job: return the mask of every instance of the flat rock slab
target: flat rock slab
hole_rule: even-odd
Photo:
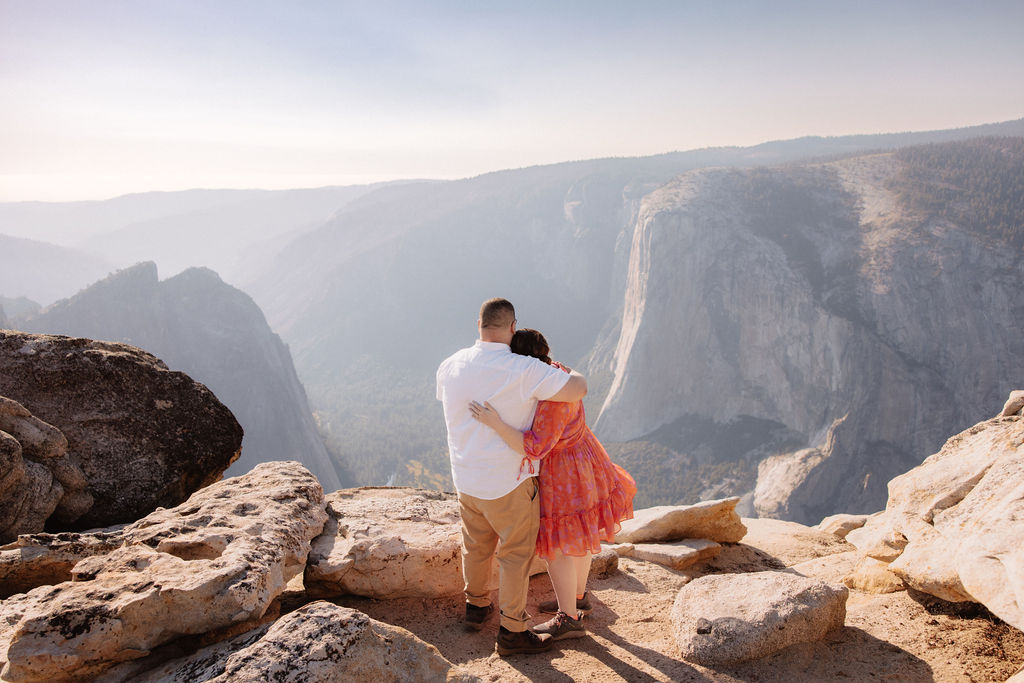
[[[721,666],[764,657],[791,645],[820,640],[829,632],[844,625],[848,589],[791,573],[766,571],[749,574],[706,575],[689,582],[679,591],[671,612],[674,633],[684,660],[709,667]]]
[[[404,487],[363,487],[338,491],[326,496],[328,519],[322,534],[313,541],[304,579],[306,590],[318,597],[354,595],[384,599],[415,597],[431,598],[462,593],[464,589],[461,561],[462,539],[459,504],[455,494]],[[613,571],[618,560],[604,555],[592,563],[602,571]],[[546,572],[546,565],[540,557],[534,556],[530,569],[531,576]],[[492,590],[499,586],[499,566],[495,559],[489,585]]]
[[[83,559],[72,570],[73,581],[39,587],[0,602],[0,660],[6,660],[0,679],[25,682],[65,680],[72,675],[89,679],[119,662],[145,657],[152,648],[182,636],[205,633],[259,617],[305,565],[310,542],[321,530],[326,519],[321,484],[297,462],[262,463],[246,475],[222,481],[198,492],[177,508],[159,510],[120,531],[123,545],[112,552]]]
[[[130,345],[54,335],[32,334],[0,330],[0,394],[20,403],[35,417],[56,428],[67,438],[67,455],[82,471],[93,499],[91,506],[73,521],[56,529],[74,531],[134,522],[157,508],[176,506],[197,490],[216,481],[241,452],[242,429],[230,411],[204,386],[180,372],[174,372],[154,356]]]
[[[624,521],[614,539],[616,543],[668,542],[686,539],[706,539],[722,543],[734,543],[742,540],[747,530],[735,509],[740,497],[700,502],[694,505],[678,506],[659,506],[635,511],[633,519]]]
[[[454,494],[399,487],[367,487],[340,491],[326,495],[328,519],[322,534],[313,541],[304,580],[307,590],[322,596],[350,594],[384,599],[406,597],[436,597],[461,593],[464,589],[461,566],[461,526],[458,500]]]
[[[661,544],[645,543],[634,544],[630,543],[615,545],[614,549],[616,553],[622,556],[652,562],[675,569],[685,569],[701,561],[714,558],[721,552],[722,546],[718,543],[704,539],[689,539],[685,540]]]
[[[827,583],[848,585],[843,579],[853,572],[861,557],[860,553],[855,550],[814,558],[792,565],[788,569],[804,576],[821,580]]]
[[[837,514],[824,518],[815,528],[827,533],[831,533],[841,538],[845,538],[853,530],[863,527],[871,515],[863,514]]]
[[[743,521],[749,531],[743,540],[743,544],[756,548],[776,559],[782,565],[788,567],[811,559],[854,550],[854,546],[833,534],[794,522],[763,518],[744,518]]]
[[[318,601],[304,606],[269,625],[201,650],[192,655],[171,661],[143,673],[133,673],[130,679],[136,683],[188,683],[242,681],[277,681],[283,683],[346,683],[353,681],[416,683],[423,681],[474,681],[479,679],[461,674],[435,648],[404,629],[377,621],[356,610]],[[99,681],[124,680],[119,676],[109,676]]]

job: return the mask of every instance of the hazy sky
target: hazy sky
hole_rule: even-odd
[[[0,200],[103,198],[134,191],[202,187],[306,187],[412,177],[455,178],[511,167],[594,157],[644,155],[709,146],[743,145],[807,135],[837,135],[957,127],[1024,117],[1024,1],[985,2],[822,0],[803,2],[706,0],[546,2],[326,0],[0,0]]]

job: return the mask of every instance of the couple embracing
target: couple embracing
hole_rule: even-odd
[[[515,308],[506,299],[491,299],[483,303],[478,320],[479,338],[473,346],[456,352],[442,363],[437,372],[437,398],[443,402],[453,478],[459,498],[463,538],[462,562],[465,581],[466,628],[478,631],[493,610],[488,587],[496,547],[500,573],[499,592],[500,624],[496,647],[499,655],[546,652],[554,640],[587,635],[581,618],[591,607],[586,587],[592,553],[600,551],[600,540],[612,540],[621,520],[631,518],[635,483],[625,471],[613,463],[586,424],[581,400],[588,392],[585,377],[551,360],[546,340],[537,330],[516,330]],[[531,629],[526,608],[530,568],[535,553],[545,560],[557,600],[539,606],[555,617]]]

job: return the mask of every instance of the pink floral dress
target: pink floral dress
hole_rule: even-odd
[[[528,458],[544,458],[538,478],[540,498],[540,527],[536,547],[537,555],[550,560],[558,549],[563,555],[578,556],[600,552],[600,541],[612,541],[621,521],[633,518],[633,499],[637,489],[635,482],[625,470],[611,461],[606,451],[586,424],[582,402],[573,403],[541,401],[538,406],[531,430],[524,434],[524,447]]]

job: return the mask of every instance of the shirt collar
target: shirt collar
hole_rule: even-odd
[[[499,342],[486,342],[478,339],[475,343],[474,347],[482,350],[491,351],[506,352],[511,353],[510,346],[507,344]]]

